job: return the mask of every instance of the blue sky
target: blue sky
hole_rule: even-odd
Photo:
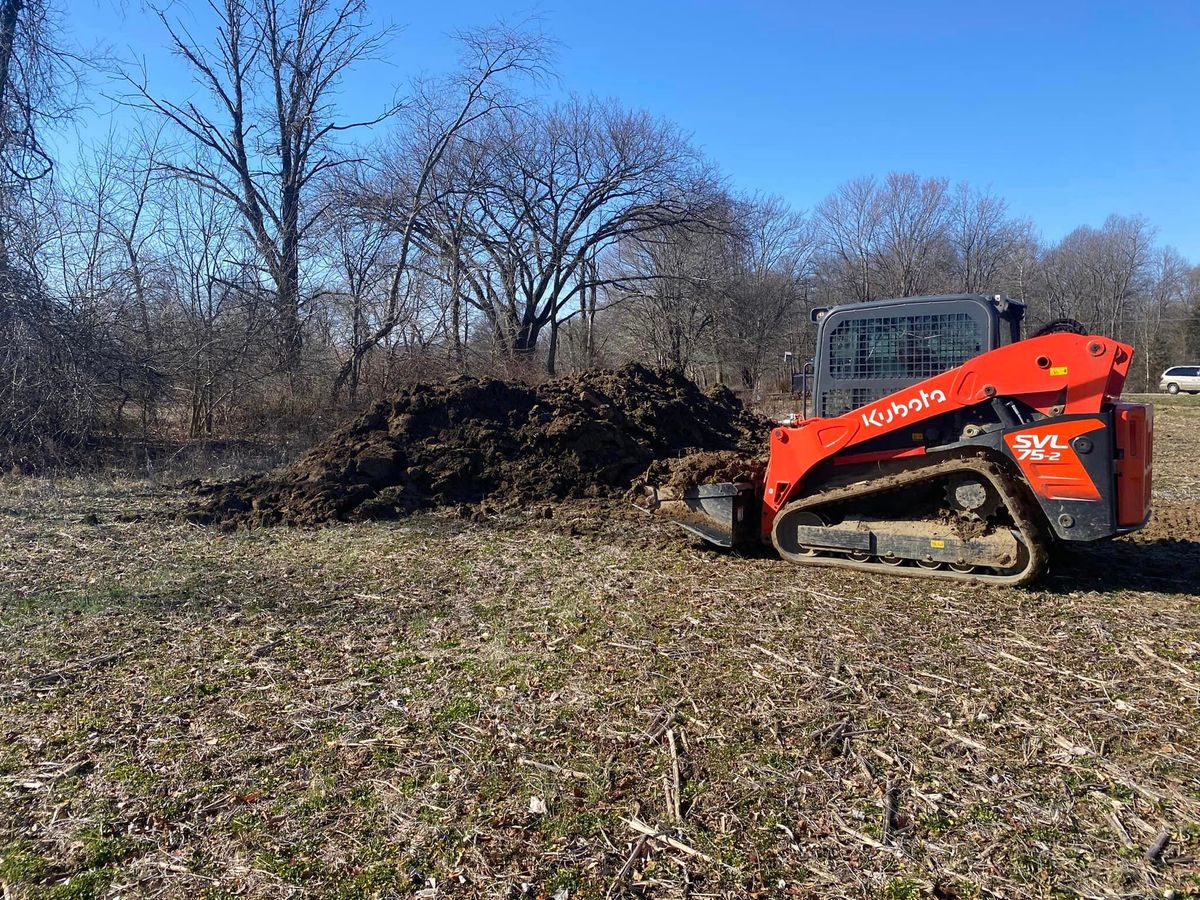
[[[443,72],[453,65],[452,31],[502,18],[519,19],[534,11],[558,42],[558,90],[616,98],[676,121],[726,173],[735,188],[778,194],[807,210],[840,181],[900,169],[988,186],[1008,200],[1013,214],[1031,217],[1047,239],[1056,239],[1079,224],[1100,225],[1109,213],[1141,213],[1158,228],[1160,240],[1200,263],[1200,1],[1133,2],[946,2],[658,2],[654,0],[518,3],[507,0],[398,4],[375,1],[378,20],[398,26],[386,60],[364,65],[344,86],[344,102],[353,112],[379,108],[412,75]],[[153,86],[173,97],[191,89],[180,64],[165,52],[162,26],[135,0],[69,0],[66,22],[76,42],[144,59]],[[122,126],[126,117],[101,100],[83,114],[79,129],[85,143]],[[206,6],[202,0],[176,0],[174,9],[185,18]]]

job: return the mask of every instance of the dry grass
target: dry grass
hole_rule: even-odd
[[[554,518],[472,524],[427,515],[392,525],[224,533],[166,521],[176,495],[138,482],[22,481],[0,486],[0,876],[7,896],[616,896],[1139,897],[1200,891],[1200,532],[1161,534],[1072,554],[1035,590],[1005,590],[798,570],[773,558],[734,558],[689,546],[663,525],[630,520],[617,508],[595,525],[578,506],[559,508]],[[1160,407],[1158,486],[1182,528],[1200,520],[1193,409]]]

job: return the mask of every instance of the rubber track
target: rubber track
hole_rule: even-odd
[[[1039,511],[1027,494],[1023,483],[981,454],[973,457],[956,457],[946,461],[922,465],[866,482],[829,490],[793,501],[785,505],[776,516],[772,532],[772,542],[782,557],[796,564],[842,568],[897,576],[1007,585],[1026,584],[1042,573],[1048,564],[1049,538],[1040,522]],[[1018,572],[999,574],[984,572],[957,572],[948,568],[931,569],[912,565],[897,566],[869,560],[858,561],[842,556],[795,556],[782,550],[776,536],[777,529],[791,514],[846,500],[872,496],[964,471],[979,473],[992,483],[1012,518],[1029,554],[1027,564]]]

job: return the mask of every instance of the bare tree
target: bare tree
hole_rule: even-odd
[[[891,173],[887,177],[881,192],[880,239],[878,253],[881,289],[885,295],[901,297],[919,295],[937,289],[949,265],[946,228],[949,209],[946,179],[932,178],[923,179],[913,173]]]
[[[638,234],[703,222],[710,193],[704,186],[706,178],[694,150],[676,129],[645,114],[625,110],[614,104],[575,99],[534,116],[514,115],[480,139],[488,141],[489,153],[471,162],[484,167],[460,179],[478,186],[466,198],[466,215],[473,237],[469,247],[477,254],[464,268],[470,277],[470,302],[487,318],[503,351],[521,359],[534,356],[544,330],[550,331],[546,370],[555,372],[557,327],[575,312],[580,294],[598,286],[591,263],[607,248]]]
[[[509,79],[516,76],[538,76],[545,72],[549,53],[549,42],[539,33],[499,25],[458,35],[464,51],[461,69],[449,79],[418,84],[415,99],[407,111],[405,127],[373,178],[363,174],[348,180],[342,192],[349,204],[357,206],[388,225],[398,239],[386,309],[374,328],[354,345],[334,382],[333,393],[336,398],[363,357],[387,340],[405,320],[404,298],[411,294],[410,263],[414,248],[422,241],[439,255],[445,231],[433,223],[448,193],[461,189],[454,180],[438,175],[439,168],[461,145],[466,137],[498,113],[516,109],[520,104],[510,90]]]
[[[254,408],[248,388],[259,383],[272,360],[262,349],[265,333],[272,326],[267,306],[255,284],[254,250],[240,234],[238,212],[207,188],[190,181],[167,180],[156,198],[164,222],[158,242],[162,262],[155,268],[150,290],[157,300],[161,347],[159,357],[165,361],[178,394],[186,401],[184,417],[188,437],[212,437],[220,431],[221,421],[235,418],[237,410]]]
[[[331,256],[331,267],[335,281],[334,298],[348,331],[340,345],[350,348],[349,362],[350,370],[347,382],[348,397],[352,403],[357,401],[365,356],[353,354],[353,348],[358,347],[378,324],[382,306],[386,306],[388,271],[385,255],[388,249],[389,234],[385,226],[376,221],[352,215],[334,214],[325,232],[327,239],[326,255]]]
[[[1005,201],[987,190],[975,190],[964,182],[956,187],[950,203],[946,227],[948,239],[954,251],[954,280],[956,289],[971,293],[981,293],[999,290],[1001,280],[1018,256],[1028,225],[1009,219]]]
[[[1154,233],[1141,217],[1110,216],[1099,230],[1085,226],[1075,229],[1044,255],[1042,289],[1048,303],[1048,318],[1067,317],[1077,319],[1089,327],[1118,337],[1123,336],[1124,321],[1140,293],[1146,290]]]
[[[143,79],[129,78],[141,105],[159,114],[197,142],[206,151],[203,157],[164,162],[165,169],[211,190],[234,206],[273,286],[279,359],[283,370],[295,377],[300,363],[304,315],[300,257],[301,245],[326,211],[313,191],[320,176],[350,161],[339,152],[338,137],[380,122],[399,110],[394,104],[368,120],[346,121],[338,116],[333,101],[342,77],[352,66],[378,52],[388,32],[370,29],[362,0],[211,0],[218,21],[215,35],[195,38],[184,25],[157,9],[176,54],[185,62],[207,93],[208,104],[159,97]]]
[[[1165,247],[1158,251],[1152,264],[1152,286],[1144,301],[1139,318],[1140,332],[1138,346],[1141,350],[1145,390],[1153,390],[1158,372],[1170,365],[1170,356],[1180,343],[1175,338],[1179,331],[1175,323],[1185,319],[1190,265],[1174,247]]]
[[[50,173],[53,162],[41,139],[42,127],[71,116],[81,83],[82,60],[64,41],[60,9],[50,0],[0,0],[0,184],[9,187],[38,181]]]
[[[80,83],[81,60],[67,46],[61,25],[61,11],[52,0],[1,0],[0,5],[0,439],[11,449],[23,441],[77,440],[97,426],[96,384],[111,372],[106,347],[98,346],[90,322],[56,297],[43,278],[41,259],[56,196],[49,174],[54,164],[43,142],[43,131],[72,114]]]
[[[623,328],[629,333],[632,352],[667,367],[687,369],[699,353],[703,342],[710,339],[723,286],[736,266],[728,227],[686,227],[662,228],[621,241],[608,263],[607,278],[614,305],[620,302]]]
[[[1186,302],[1186,308],[1184,324],[1182,331],[1182,345],[1178,349],[1192,360],[1200,360],[1200,265],[1195,265],[1190,268],[1187,274]]]
[[[777,197],[754,197],[735,203],[734,257],[737,263],[728,281],[726,300],[717,313],[721,353],[735,372],[742,387],[757,389],[776,361],[781,361],[784,350],[791,348],[797,318],[803,320],[802,308],[808,295],[808,281],[817,240],[812,224]]]
[[[883,217],[882,200],[878,185],[874,178],[854,179],[841,185],[818,205],[816,213],[826,251],[836,264],[837,279],[841,281],[847,294],[846,298],[864,302],[876,296],[877,284],[875,265],[882,238]]]

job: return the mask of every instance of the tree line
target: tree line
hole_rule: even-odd
[[[199,90],[175,96],[138,69],[107,59],[86,59],[64,43],[61,11],[49,0],[0,0],[0,442],[62,443],[105,434],[199,438],[317,433],[336,416],[417,380],[467,373],[530,378],[635,359],[682,368],[702,383],[722,382],[756,396],[782,388],[788,364],[813,352],[808,309],[845,302],[943,292],[1003,293],[1025,301],[1033,324],[1066,317],[1139,347],[1134,387],[1151,387],[1167,364],[1200,360],[1200,269],[1158,241],[1153,227],[1139,216],[1116,216],[1048,242],[990,189],[909,173],[859,178],[835,187],[810,210],[795,210],[779,197],[742,194],[671,121],[612,101],[579,96],[547,101],[555,44],[534,27],[495,25],[459,35],[460,59],[446,73],[398,87],[395,101],[361,118],[348,118],[339,102],[346,75],[384,51],[393,35],[373,26],[365,0],[214,0],[202,34],[166,7],[156,11],[165,43]],[[57,168],[42,136],[79,109],[96,77],[120,94],[131,126]]]

